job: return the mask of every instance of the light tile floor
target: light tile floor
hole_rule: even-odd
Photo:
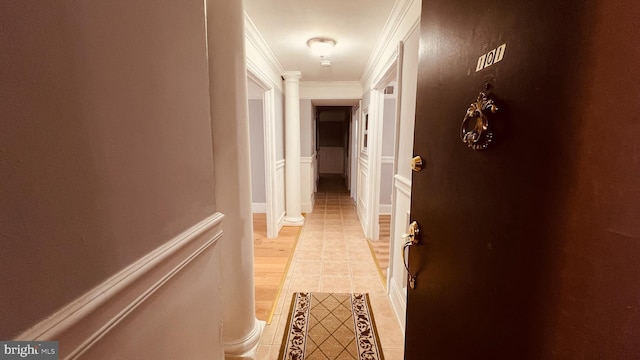
[[[309,291],[332,292],[365,292],[369,293],[380,340],[386,360],[402,360],[404,341],[403,333],[392,309],[360,224],[353,201],[347,194],[325,193],[317,193],[313,212],[306,216],[305,223],[275,311],[271,325],[267,325],[261,339],[257,360],[274,360],[278,358],[293,292]]]

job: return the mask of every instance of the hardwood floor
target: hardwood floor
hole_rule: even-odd
[[[266,214],[253,214],[254,238],[254,274],[256,305],[256,316],[259,320],[263,320],[270,324],[276,303],[295,249],[295,245],[300,234],[302,227],[283,227],[280,232],[278,237],[274,239],[267,239],[266,234]]]

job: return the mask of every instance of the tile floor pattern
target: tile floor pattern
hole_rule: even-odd
[[[392,309],[360,224],[353,201],[347,194],[325,193],[317,193],[313,212],[306,215],[306,220],[295,251],[293,260],[288,272],[282,289],[271,325],[267,325],[262,336],[257,356],[257,360],[277,360],[279,353],[292,297],[294,292],[365,292],[369,293],[374,316],[384,355],[386,360],[402,360],[404,342],[403,333]]]

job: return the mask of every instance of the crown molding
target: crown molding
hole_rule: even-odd
[[[278,60],[275,55],[269,47],[254,23],[245,11],[245,40],[249,43],[256,49],[258,53],[271,69],[276,74],[279,76],[285,72],[283,67]]]
[[[390,43],[395,39],[399,40],[405,40],[408,34],[412,32],[419,23],[420,17],[420,11],[412,12],[410,10],[416,7],[420,8],[419,0],[400,0],[396,1],[389,17],[386,22],[373,50],[370,55],[363,72],[360,81],[364,90],[369,88],[368,84],[381,61],[388,61],[388,59],[384,59],[384,52],[390,47],[395,50],[397,44]],[[407,29],[406,34],[398,34],[398,32],[407,21],[411,24]]]

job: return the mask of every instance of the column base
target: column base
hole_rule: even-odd
[[[289,216],[285,216],[283,220],[283,225],[286,226],[303,226],[304,224],[304,220],[305,220],[303,216],[295,216],[297,217]]]
[[[237,340],[239,341],[229,342],[225,341],[224,346],[225,360],[256,360],[256,355],[262,333],[266,324],[265,321],[261,321],[255,318],[255,325],[251,332],[243,339]]]

